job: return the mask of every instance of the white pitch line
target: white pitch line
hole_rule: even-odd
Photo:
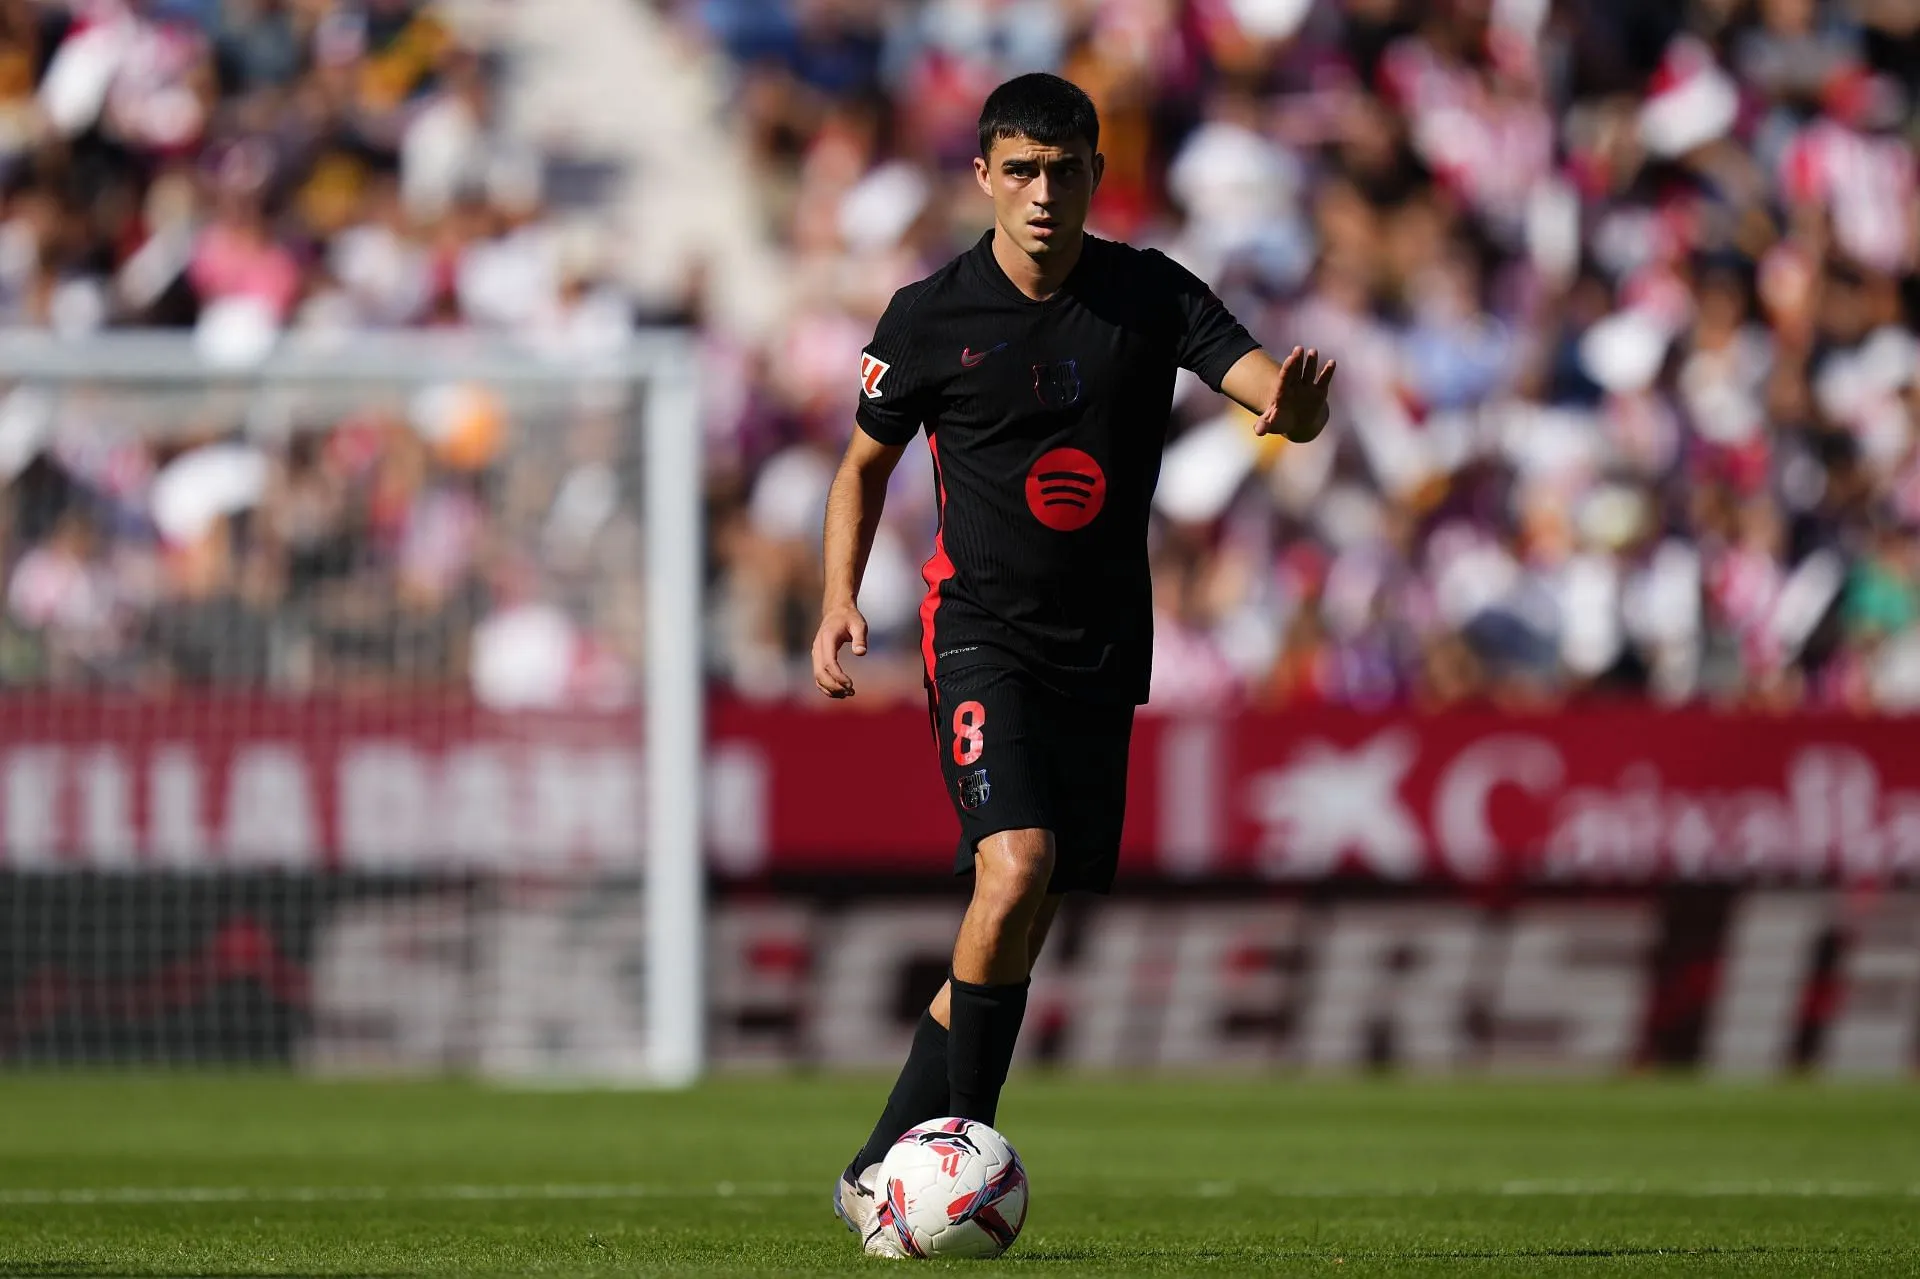
[[[1499,1193],[1514,1196],[1571,1196],[1594,1195],[1627,1196],[1669,1196],[1707,1198],[1778,1197],[1854,1198],[1863,1197],[1920,1197],[1920,1183],[1903,1186],[1891,1186],[1865,1182],[1793,1180],[1714,1181],[1677,1185],[1661,1185],[1638,1181],[1541,1180],[1504,1182]]]
[[[0,1206],[114,1205],[225,1203],[560,1201],[733,1198],[776,1198],[819,1193],[819,1187],[777,1183],[722,1182],[704,1185],[656,1185],[633,1183],[555,1183],[516,1185],[465,1184],[407,1187],[368,1185],[269,1187],[188,1187],[22,1188],[0,1189]],[[1491,1186],[1300,1187],[1245,1185],[1229,1181],[1208,1181],[1173,1192],[1150,1186],[1069,1184],[1063,1193],[1128,1197],[1223,1198],[1248,1195],[1285,1199],[1392,1199],[1446,1196],[1526,1197],[1833,1198],[1920,1198],[1920,1182],[1899,1187],[1862,1182],[1778,1181],[1714,1182],[1666,1186],[1634,1181],[1518,1180]]]
[[[0,1189],[0,1205],[224,1203],[229,1202],[270,1203],[399,1201],[404,1202],[614,1200],[647,1198],[780,1197],[800,1192],[798,1188],[779,1183],[744,1183],[722,1182],[709,1185],[655,1185],[608,1183],[556,1183],[525,1185],[495,1185],[473,1184],[409,1187],[362,1185],[302,1187],[124,1187],[48,1189]]]

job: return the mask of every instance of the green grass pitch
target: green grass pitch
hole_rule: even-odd
[[[1920,1088],[1714,1087],[1675,1081],[1564,1084],[1256,1081],[1097,1081],[1027,1076],[1012,1084],[1000,1120],[1028,1163],[1035,1197],[1024,1238],[997,1265],[1039,1276],[1127,1274],[1920,1274]],[[729,1080],[686,1093],[518,1091],[463,1084],[315,1084],[272,1075],[0,1075],[0,1275],[743,1275],[872,1271],[892,1263],[865,1260],[828,1210],[829,1183],[868,1123],[885,1081]]]

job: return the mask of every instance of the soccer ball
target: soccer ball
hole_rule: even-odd
[[[959,1118],[931,1120],[907,1131],[890,1150],[881,1166],[876,1226],[892,1233],[908,1257],[993,1258],[1012,1246],[1024,1224],[1028,1203],[1028,1185],[1024,1167],[1011,1145],[995,1130],[982,1123]]]

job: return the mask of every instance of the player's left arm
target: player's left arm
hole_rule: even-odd
[[[1322,367],[1317,351],[1295,347],[1284,362],[1276,363],[1232,315],[1218,296],[1192,273],[1155,250],[1148,250],[1142,258],[1166,289],[1177,329],[1177,363],[1197,374],[1208,387],[1224,393],[1257,416],[1256,435],[1278,433],[1291,440],[1304,443],[1317,437],[1329,419],[1328,400],[1335,363],[1330,358]]]
[[[1291,441],[1305,443],[1319,436],[1330,417],[1328,401],[1336,363],[1331,357],[1322,364],[1316,349],[1295,346],[1283,362],[1277,363],[1263,350],[1252,350],[1237,360],[1221,380],[1221,391],[1258,417],[1254,433],[1261,436],[1276,432]]]

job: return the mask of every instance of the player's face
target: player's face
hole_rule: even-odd
[[[995,140],[988,158],[975,158],[976,181],[993,201],[997,227],[1024,253],[1037,258],[1077,242],[1087,219],[1090,202],[1103,171],[1104,157],[1094,153],[1083,139],[1063,146],[1044,144],[1023,135]]]

